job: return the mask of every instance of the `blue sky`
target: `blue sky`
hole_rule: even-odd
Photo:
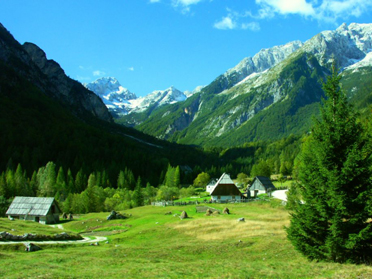
[[[143,96],[155,90],[163,90],[173,85],[180,90],[192,90],[199,85],[207,85],[219,75],[240,62],[244,57],[253,56],[261,49],[283,44],[295,40],[305,41],[322,31],[335,29],[344,22],[372,23],[372,0],[109,0],[62,0],[0,0],[0,21],[20,43],[33,42],[45,51],[48,58],[57,61],[71,78],[84,82],[90,82],[100,77],[107,76],[116,77],[122,85],[139,96]]]

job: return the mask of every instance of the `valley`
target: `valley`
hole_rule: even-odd
[[[371,246],[362,242],[370,236],[351,230],[365,225],[369,229],[370,202],[369,169],[372,149],[369,140],[372,130],[369,122],[372,105],[372,24],[343,24],[334,30],[322,32],[304,42],[295,41],[261,50],[252,57],[247,57],[207,85],[183,92],[173,86],[139,97],[121,84],[115,77],[102,77],[92,82],[83,84],[67,76],[62,67],[35,44],[26,42],[21,45],[4,26],[0,25],[0,217],[4,216],[15,196],[40,197],[53,197],[58,205],[58,213],[74,213],[75,219],[63,221],[63,232],[85,236],[92,243],[48,243],[35,253],[25,253],[23,244],[0,245],[0,258],[6,269],[1,271],[4,278],[124,278],[370,278],[372,274],[369,258],[365,257]],[[326,256],[320,260],[311,254],[308,260],[288,238],[291,222],[296,217],[295,208],[301,213],[314,203],[317,207],[308,209],[309,225],[316,224],[320,233],[330,223],[351,229],[344,235],[351,236],[347,243],[337,243],[335,250],[322,247]],[[36,233],[51,238],[62,230],[27,221],[0,218],[0,230],[17,235]],[[259,189],[248,190],[258,176],[290,193],[287,206],[284,201],[270,197],[274,186],[257,196]],[[234,203],[221,204],[221,195],[209,195],[205,190],[225,175],[234,191],[227,195]],[[190,201],[206,204],[221,214],[209,214],[201,212]],[[125,212],[126,219],[106,220],[111,211]],[[338,107],[324,110],[324,104],[329,104],[329,96],[340,102]],[[341,246],[352,259],[333,256]],[[352,196],[335,215],[334,208],[344,204],[337,199]],[[155,202],[169,201],[177,206],[154,206]],[[344,181],[357,185],[354,192]],[[180,219],[182,211],[186,211],[189,218]],[[328,82],[331,76],[334,82],[333,92]],[[226,205],[232,214],[222,214]],[[361,257],[352,253],[361,247]],[[291,227],[295,238],[299,229]],[[254,199],[243,195],[253,192]],[[327,124],[319,126],[323,116]],[[328,220],[324,212],[334,214]],[[246,201],[238,204],[236,196]],[[334,216],[344,216],[342,222]],[[356,207],[348,205],[356,201]],[[338,171],[345,176],[337,177]]]
[[[369,278],[372,274],[371,267],[360,265],[326,263],[307,260],[295,250],[287,239],[283,226],[288,225],[288,214],[278,201],[273,200],[269,202],[254,202],[246,204],[229,204],[230,215],[207,216],[203,213],[195,213],[195,206],[172,207],[168,208],[148,206],[131,209],[124,212],[133,215],[129,219],[106,221],[107,213],[92,213],[84,215],[73,221],[64,224],[66,231],[81,232],[88,230],[98,235],[105,235],[108,239],[108,243],[102,242],[96,247],[88,244],[64,245],[43,245],[41,251],[25,254],[23,245],[0,246],[0,255],[3,265],[8,267],[2,271],[5,278],[31,277],[48,278],[54,277],[95,278],[109,277],[114,278],[141,278],[162,277],[173,278],[177,277],[188,278],[310,278]],[[184,209],[191,218],[181,220],[172,214],[179,214]],[[12,224],[7,221],[6,226],[2,225],[2,230],[11,228]],[[236,222],[239,217],[244,217],[246,222]],[[226,205],[214,205],[221,211]],[[165,215],[170,210],[172,215]],[[0,219],[1,225],[6,222]]]

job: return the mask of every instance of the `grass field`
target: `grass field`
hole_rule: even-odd
[[[147,206],[126,211],[131,217],[127,219],[106,221],[107,213],[97,213],[84,215],[78,219],[64,224],[64,228],[69,231],[91,234],[104,235],[109,239],[107,244],[103,242],[98,246],[91,246],[87,244],[73,245],[55,245],[43,246],[43,250],[31,253],[24,252],[20,245],[0,246],[1,278],[8,278],[372,278],[372,267],[361,265],[310,262],[294,249],[287,239],[283,227],[289,223],[288,212],[275,201],[273,202],[256,202],[228,205],[231,215],[206,216],[202,213],[196,213],[195,206],[175,207],[157,207]],[[12,223],[0,218],[1,230],[9,230]],[[186,211],[191,218],[182,220],[178,217],[182,210]],[[225,205],[212,205],[221,211]],[[246,222],[236,222],[239,217],[244,217]],[[164,215],[170,211],[172,215]],[[45,225],[45,230],[51,229]]]

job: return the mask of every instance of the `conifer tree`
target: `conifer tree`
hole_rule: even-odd
[[[174,174],[174,183],[175,187],[178,187],[178,189],[181,185],[180,172],[180,168],[178,165],[175,169]]]
[[[67,174],[66,182],[67,192],[70,193],[74,193],[76,192],[74,180],[72,173],[70,169],[68,169]]]
[[[303,146],[298,170],[300,183],[290,191],[289,196],[291,215],[290,225],[287,229],[288,238],[299,251],[311,259],[341,262],[370,263],[372,258],[372,223],[367,220],[372,217],[372,207],[371,198],[372,194],[371,171],[371,146],[364,127],[358,122],[356,114],[340,88],[340,76],[333,67],[333,72],[323,87],[327,98],[323,103],[320,120],[316,120],[310,135]]]
[[[117,188],[122,188],[120,189],[124,188],[125,182],[125,178],[124,173],[125,172],[121,171],[120,170],[117,182]]]
[[[76,175],[75,180],[75,187],[76,193],[80,193],[86,188],[86,184],[87,182],[86,178],[83,173],[83,171],[81,168]]]
[[[133,192],[132,199],[135,207],[136,206],[143,206],[144,204],[144,198],[142,190],[142,184],[141,179],[139,176],[135,188]]]

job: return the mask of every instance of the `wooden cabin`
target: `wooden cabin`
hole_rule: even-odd
[[[6,214],[9,218],[33,221],[38,222],[44,224],[53,224],[59,222],[59,215],[62,213],[57,203],[54,198],[48,197],[26,197],[16,196],[7,211]]]
[[[231,200],[240,201],[243,197],[240,191],[228,174],[224,173],[216,183],[211,192],[211,197],[212,201],[224,201]]]
[[[267,194],[271,195],[271,191],[272,192],[276,190],[276,188],[271,181],[270,178],[262,176],[256,176],[253,181],[251,186],[249,188],[251,198],[252,197],[257,197],[257,195],[266,193]]]

